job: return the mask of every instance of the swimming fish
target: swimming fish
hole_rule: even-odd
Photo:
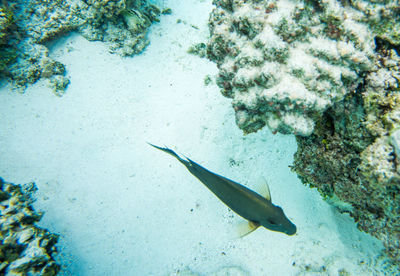
[[[243,236],[256,230],[260,225],[270,230],[284,233],[288,235],[294,235],[297,231],[296,227],[285,215],[281,207],[272,204],[268,185],[265,197],[249,189],[242,185],[208,170],[186,157],[183,159],[172,150],[168,148],[164,148],[148,143],[152,146],[173,156],[181,162],[189,171],[193,175],[197,178],[219,198],[224,203],[232,210],[240,216],[249,221],[248,228]]]

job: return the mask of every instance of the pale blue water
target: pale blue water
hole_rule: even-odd
[[[63,98],[55,97],[43,81],[30,86],[24,94],[15,94],[7,85],[0,90],[0,174],[5,180],[16,183],[35,181],[39,189],[34,207],[45,212],[40,225],[60,235],[58,260],[62,265],[62,275],[179,275],[178,271],[190,270],[201,275],[209,275],[225,267],[237,267],[251,275],[302,275],[308,266],[315,270],[325,268],[330,275],[337,275],[341,268],[354,275],[375,275],[379,263],[378,256],[382,247],[376,240],[358,231],[352,219],[339,213],[322,200],[317,192],[304,186],[290,170],[296,148],[295,136],[273,135],[266,129],[246,136],[236,127],[230,101],[221,95],[216,85],[204,86],[204,78],[217,72],[216,64],[185,53],[190,45],[206,40],[208,34],[207,19],[212,8],[211,1],[170,1],[162,4],[172,8],[174,14],[162,17],[162,21],[151,28],[150,36],[151,44],[143,54],[130,58],[122,58],[108,53],[107,46],[100,42],[89,42],[75,33],[61,39],[51,48],[51,56],[66,65],[71,82]],[[240,218],[234,214],[174,159],[149,147],[146,141],[161,145],[166,145],[198,162],[213,171],[253,188],[260,175],[265,177],[269,183],[273,202],[282,207],[289,218],[297,225],[298,233],[293,237],[261,228],[240,240],[235,234]],[[187,23],[177,24],[177,18]]]

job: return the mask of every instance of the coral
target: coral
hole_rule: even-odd
[[[200,43],[195,45],[194,45],[189,48],[187,52],[190,54],[196,55],[202,58],[206,57],[207,55],[207,45],[204,43]]]
[[[145,0],[109,1],[96,1],[92,0],[87,2],[87,7],[82,12],[81,17],[86,19],[86,23],[79,26],[78,30],[83,36],[89,40],[101,40],[110,44],[110,52],[125,56],[129,56],[140,53],[149,43],[146,36],[149,26],[154,22],[158,22],[161,12],[156,6],[149,4]]]
[[[11,7],[10,7],[4,2],[0,7],[0,74],[6,70],[7,66],[15,61],[17,56],[16,49],[11,46],[10,43],[11,38],[13,35],[13,31],[15,31],[15,26],[14,15]]]
[[[400,6],[398,1],[370,1],[352,0],[350,2],[353,7],[363,12],[364,16],[363,21],[367,23],[373,31],[376,37],[386,41],[393,45],[400,45]]]
[[[52,76],[49,80],[50,84],[50,86],[55,94],[58,96],[62,96],[64,93],[67,86],[69,85],[70,81],[69,79],[59,75],[54,75],[56,76]]]
[[[100,40],[109,44],[110,52],[125,56],[129,56],[140,53],[149,43],[146,34],[151,23],[159,21],[161,11],[155,6],[144,0],[104,0],[100,1],[90,0],[66,0],[48,1],[32,0],[28,1],[12,0],[13,22],[15,26],[15,36],[9,43],[12,47],[7,47],[8,51],[2,51],[0,46],[0,59],[9,60],[6,66],[0,67],[0,72],[2,76],[10,80],[19,91],[23,92],[28,84],[33,83],[40,78],[48,78],[56,95],[62,95],[69,82],[65,75],[65,68],[59,62],[52,60],[49,56],[46,43],[74,30],[78,32],[88,40]],[[0,10],[0,43],[6,25],[3,21],[2,10]]]
[[[211,37],[208,43],[208,57],[217,63],[219,70],[217,83],[221,88],[224,95],[233,99],[232,104],[236,112],[236,124],[246,133],[254,132],[266,125],[274,132],[289,133],[305,136],[312,134],[316,121],[322,116],[323,112],[357,88],[367,71],[372,70],[375,44],[368,25],[362,22],[364,18],[359,11],[350,7],[342,7],[340,1],[291,1],[287,0],[275,1],[260,0],[256,1],[227,1],[213,1],[216,6],[209,21]]]
[[[49,233],[46,229],[40,228],[34,225],[41,219],[42,214],[35,212],[31,205],[32,201],[31,195],[36,189],[34,183],[30,183],[23,186],[4,182],[0,177],[0,275],[56,275],[59,270],[59,265],[54,261],[53,256],[56,252],[55,245],[58,239],[57,235]]]
[[[380,49],[374,68],[365,78],[364,84],[358,88],[357,93],[349,94],[344,101],[337,103],[325,113],[323,117],[317,124],[314,133],[308,137],[297,137],[298,147],[293,168],[303,182],[317,188],[324,196],[336,198],[352,206],[348,211],[354,218],[359,228],[383,241],[387,253],[398,266],[400,259],[400,223],[398,219],[400,212],[400,177],[399,160],[400,98],[400,58],[393,49]]]
[[[18,56],[17,62],[9,64],[5,70],[5,74],[13,84],[14,88],[22,92],[28,83],[34,83],[40,78],[52,78],[56,77],[60,82],[69,83],[68,79],[65,75],[66,71],[64,65],[57,61],[56,61],[49,57],[49,51],[45,45],[28,43],[24,41],[25,42],[20,42],[18,46],[20,51],[22,50],[25,52]],[[54,92],[58,92],[60,91],[54,88]]]
[[[293,169],[304,183],[317,188],[324,197],[341,211],[351,213],[359,228],[383,241],[387,253],[395,263],[400,261],[400,224],[397,219],[400,213],[400,99],[399,92],[400,72],[400,59],[394,49],[399,50],[400,10],[396,1],[318,1],[214,0],[215,7],[209,21],[211,37],[207,45],[207,57],[217,63],[219,70],[217,81],[223,95],[232,98],[232,104],[236,114],[237,125],[246,133],[254,132],[266,125],[274,132],[292,133],[296,135],[298,146]],[[191,50],[195,53],[201,53],[201,44]]]
[[[211,14],[209,22],[211,37],[207,44],[207,57],[217,63],[219,71],[217,82],[223,95],[231,98],[236,117],[236,124],[246,133],[254,132],[266,125],[274,132],[296,135],[298,149],[292,169],[297,173],[302,182],[318,189],[323,196],[340,210],[353,216],[359,228],[383,241],[388,255],[399,268],[400,256],[400,223],[398,219],[400,212],[400,95],[400,59],[396,51],[400,51],[399,35],[400,25],[400,7],[396,1],[345,1],[327,0],[321,1],[307,0],[301,1],[279,0],[213,0],[216,7]],[[201,45],[191,51],[200,53]]]
[[[14,24],[14,16],[12,11],[9,7],[4,4],[0,7],[0,45],[1,45],[7,44],[7,39],[10,34],[10,30]]]

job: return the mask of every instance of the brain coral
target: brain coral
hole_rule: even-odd
[[[216,6],[210,18],[210,28],[211,36],[207,49],[208,57],[217,63],[219,70],[217,81],[224,95],[233,99],[237,125],[246,133],[254,132],[266,125],[274,132],[293,133],[304,136],[310,135],[314,128],[315,122],[328,107],[341,100],[349,93],[354,92],[363,79],[362,77],[373,65],[375,44],[368,25],[362,22],[363,13],[349,6],[343,7],[340,1],[331,0],[319,1],[298,1],[282,0],[278,1],[260,0],[247,1],[235,0],[213,1]]]

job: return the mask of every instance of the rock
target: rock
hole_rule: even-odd
[[[236,112],[236,124],[246,133],[255,132],[266,125],[274,132],[307,136],[313,132],[315,123],[326,110],[355,90],[362,81],[365,73],[373,67],[375,56],[374,52],[375,44],[368,24],[363,21],[365,17],[356,8],[349,6],[343,7],[340,1],[325,1],[318,3],[311,1],[291,1],[287,0],[273,1],[230,1],[214,1],[215,7],[209,21],[211,37],[207,46],[208,58],[217,63],[219,70],[217,81],[224,95],[233,99],[232,104]]]
[[[110,52],[125,56],[130,56],[140,53],[148,44],[147,34],[150,24],[158,22],[161,11],[155,6],[144,0],[106,0],[98,1],[90,0],[86,1],[82,0],[48,1],[32,0],[28,1],[16,0],[11,8],[0,7],[0,76],[9,80],[13,83],[14,89],[20,92],[24,92],[27,85],[35,82],[41,78],[48,78],[56,95],[61,96],[69,83],[65,74],[65,68],[63,64],[50,58],[45,44],[73,31],[77,31],[88,40],[100,40],[106,42],[110,48]],[[8,20],[10,14],[12,14],[12,21]],[[13,36],[9,35],[11,29]]]
[[[347,210],[354,217],[359,229],[368,233],[381,240],[386,248],[386,253],[393,261],[393,265],[400,271],[400,225],[398,219],[400,207],[400,176],[398,154],[399,150],[400,108],[399,82],[400,78],[399,66],[400,59],[394,50],[380,49],[374,69],[366,75],[364,84],[358,93],[351,94],[343,101],[337,103],[323,115],[323,119],[317,122],[314,133],[308,137],[297,137],[298,147],[293,168],[303,182],[317,188],[323,196],[335,198],[352,206]]]
[[[33,183],[23,186],[4,182],[2,179],[0,183],[1,193],[4,195],[0,201],[0,275],[45,275],[49,276],[58,274],[60,266],[54,261],[54,256],[57,252],[55,245],[58,239],[58,235],[52,234],[47,230],[36,226],[35,223],[40,220],[42,214],[35,212],[31,205],[32,201],[31,193],[37,189]]]

